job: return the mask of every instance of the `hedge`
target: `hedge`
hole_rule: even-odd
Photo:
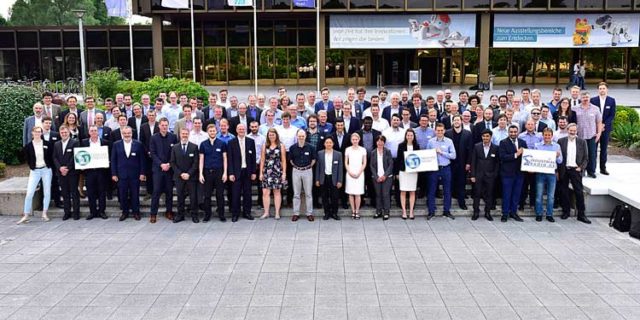
[[[41,95],[39,91],[32,87],[15,85],[0,85],[0,162],[4,162],[8,164],[19,164],[22,157],[22,133],[25,119],[33,114],[32,106],[41,100]]]
[[[640,123],[640,117],[638,113],[635,109],[629,107],[623,106],[617,106],[616,109],[616,113],[614,121],[614,123],[632,123],[636,124]]]
[[[190,80],[184,79],[171,78],[165,79],[161,77],[155,77],[147,81],[120,81],[118,84],[118,92],[133,94],[134,101],[140,101],[140,99],[143,94],[147,94],[153,97],[157,97],[159,93],[164,92],[168,94],[169,92],[174,91],[179,94],[183,93],[190,97],[207,97],[209,93],[203,86]]]

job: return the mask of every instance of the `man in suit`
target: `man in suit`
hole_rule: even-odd
[[[61,109],[59,105],[52,103],[53,99],[53,96],[51,92],[44,92],[42,98],[42,103],[43,109],[42,114],[51,117],[56,128],[60,126],[59,114]]]
[[[236,134],[236,129],[239,124],[243,124],[245,127],[245,132],[249,125],[255,118],[253,118],[247,114],[247,105],[244,103],[239,103],[238,106],[238,115],[230,119],[229,124],[230,122],[230,131],[232,134]]]
[[[241,123],[236,126],[237,136],[229,142],[227,146],[228,158],[228,177],[232,184],[232,222],[236,222],[240,215],[240,204],[242,203],[242,217],[248,220],[254,220],[251,214],[251,189],[252,183],[256,178],[256,164],[255,141],[246,136],[247,127]]]
[[[327,220],[332,217],[335,220],[342,220],[338,215],[338,190],[342,189],[344,173],[343,157],[341,152],[335,150],[334,145],[334,140],[330,138],[325,138],[323,145],[324,149],[318,152],[316,160],[317,160],[315,180],[315,184],[322,193],[322,202],[324,209],[324,215],[323,220]]]
[[[389,106],[384,108],[382,111],[382,115],[381,115],[383,119],[387,120],[388,124],[392,122],[392,117],[395,113],[396,114],[401,117],[403,108],[400,104],[400,95],[396,92],[392,92],[390,98],[391,101]]]
[[[65,122],[64,121],[68,113],[73,113],[77,116],[79,124],[79,125],[83,125],[80,119],[80,115],[83,110],[79,108],[77,108],[77,98],[74,96],[70,96],[68,97],[67,97],[66,101],[68,108],[64,110],[59,113],[59,125],[60,125]]]
[[[28,117],[24,120],[23,129],[23,133],[22,138],[23,146],[25,146],[31,141],[32,137],[31,133],[32,129],[36,126],[42,126],[43,111],[43,107],[41,103],[36,103],[32,106],[34,115]]]
[[[110,139],[110,135],[112,131],[110,127],[104,126],[104,120],[105,116],[104,113],[96,113],[94,123],[98,129],[99,137],[104,140],[108,140]]]
[[[462,118],[459,114],[453,117],[453,127],[445,132],[445,136],[453,141],[453,144],[456,151],[456,158],[451,160],[452,188],[452,193],[457,199],[460,209],[467,210],[467,207],[465,202],[466,194],[466,174],[470,169],[471,155],[473,147],[471,132],[462,128]]]
[[[422,101],[422,97],[419,93],[415,93],[412,97],[412,107],[408,109],[410,113],[410,121],[417,124],[419,122],[421,113],[422,114],[427,114],[427,110],[424,106],[423,108],[421,101]]]
[[[533,120],[534,124],[533,131],[541,134],[542,133],[544,129],[548,127],[547,124],[542,121],[541,120],[541,111],[539,108],[535,107],[531,109],[531,113],[530,120]],[[527,120],[524,120],[526,121],[522,124],[521,131],[525,131],[526,129],[526,124]]]
[[[193,128],[193,121],[194,117],[193,108],[192,106],[187,104],[182,107],[182,112],[180,113],[184,116],[183,117],[176,121],[173,132],[176,136],[179,135],[180,131],[183,128],[187,128],[190,132]]]
[[[171,148],[177,143],[177,139],[175,135],[169,131],[169,123],[167,119],[162,119],[159,123],[160,131],[152,137],[149,150],[152,161],[152,171],[154,183],[151,206],[150,219],[150,223],[156,223],[160,197],[164,192],[165,196],[166,209],[165,216],[168,220],[173,220],[173,181],[172,169],[170,164]]]
[[[53,160],[55,168],[55,173],[62,191],[63,204],[64,208],[64,214],[62,220],[67,220],[72,217],[75,220],[79,220],[79,208],[80,204],[78,188],[78,173],[75,169],[74,156],[74,149],[77,145],[78,141],[74,139],[70,139],[69,131],[66,126],[61,126],[59,129],[61,140],[56,142],[54,146]]]
[[[520,199],[520,195],[522,191],[523,177],[521,170],[520,171],[523,150],[528,147],[526,141],[518,138],[519,127],[516,125],[511,125],[508,130],[509,134],[508,138],[501,141],[499,146],[500,164],[500,175],[502,179],[502,214],[501,221],[504,222],[510,217],[519,222],[523,221],[517,213],[517,209]]]
[[[370,101],[365,100],[366,93],[366,89],[363,87],[359,87],[356,92],[357,96],[357,98],[353,103],[353,114],[356,118],[361,119],[363,118],[363,112],[368,109],[371,105]]]
[[[345,132],[350,135],[351,134],[361,129],[361,119],[352,115],[352,108],[348,107],[347,106],[347,102],[343,107],[343,115],[342,119],[345,126]]]
[[[378,137],[381,133],[371,127],[373,122],[372,117],[368,116],[363,119],[363,124],[362,129],[357,131],[357,132],[361,138],[360,141],[360,145],[364,147],[367,151],[368,156],[376,147],[376,142]],[[372,176],[369,174],[365,174],[365,196],[370,199],[370,206],[375,207],[376,205],[376,195],[373,182]]]
[[[95,169],[88,169],[84,170],[84,174],[86,182],[86,186],[90,212],[86,220],[91,220],[94,218],[100,217],[103,219],[109,219],[105,212],[106,204],[106,189],[109,184],[105,182],[105,168],[97,168]],[[100,138],[98,134],[98,129],[95,125],[89,127],[89,138],[83,139],[79,147],[86,147],[95,148],[104,146],[109,147],[109,142]]]
[[[125,129],[124,128],[128,126],[128,120],[126,116],[127,115],[121,114],[118,117],[118,121],[119,127],[116,129],[111,131],[109,140],[112,144],[113,143],[122,139],[122,136],[121,131]]]
[[[459,114],[458,110],[459,106],[456,102],[451,101],[447,101],[446,106],[446,113],[443,113],[440,119],[440,122],[444,124],[446,130],[450,129],[452,126],[452,117],[455,115]]]
[[[95,124],[96,115],[100,113],[104,116],[104,112],[95,108],[95,100],[93,96],[88,96],[85,101],[86,110],[82,111],[80,114],[79,122],[81,123],[84,129],[84,132],[88,132],[88,127]]]
[[[591,98],[590,103],[598,107],[602,115],[602,120],[603,128],[598,143],[600,148],[599,165],[601,174],[608,175],[610,173],[606,170],[606,166],[608,155],[608,145],[611,132],[613,129],[613,123],[616,112],[616,100],[612,97],[608,95],[608,85],[605,81],[598,84],[598,96]]]
[[[148,121],[142,124],[140,132],[140,141],[145,148],[145,160],[147,164],[152,162],[150,155],[150,144],[152,136],[158,132],[159,132],[159,122],[155,120],[157,119],[157,114],[155,110],[148,110],[146,116]],[[144,200],[150,199],[153,192],[153,179],[152,168],[148,164],[145,168],[145,174],[146,178],[145,183],[147,193]]]
[[[335,121],[335,132],[330,136],[333,141],[333,149],[340,152],[342,154],[344,154],[346,149],[351,145],[351,135],[346,132],[344,127],[344,123],[341,117]],[[343,188],[338,191],[340,200],[343,208],[346,209],[348,208],[348,198]],[[343,175],[346,173],[346,169],[342,167]]]
[[[323,87],[321,90],[321,100],[316,102],[314,106],[314,113],[318,114],[319,111],[323,110],[327,112],[330,112],[333,108],[333,101],[330,100],[330,91],[328,87]]]
[[[482,115],[483,121],[476,123],[473,127],[472,133],[473,137],[473,141],[474,145],[482,141],[482,134],[487,130],[492,130],[498,123],[493,120],[494,118],[493,113],[493,109],[489,107],[484,110]]]
[[[588,164],[588,151],[587,144],[585,140],[577,136],[577,125],[572,123],[568,125],[568,136],[559,139],[558,143],[561,149],[563,162],[558,167],[558,173],[560,181],[561,199],[562,214],[561,219],[566,219],[570,216],[571,204],[570,198],[575,197],[575,204],[577,211],[577,220],[587,224],[592,222],[585,216],[585,205],[582,180],[583,176]],[[571,182],[571,189],[568,187]]]
[[[148,121],[147,117],[144,114],[141,105],[136,102],[133,106],[133,116],[128,119],[128,126],[132,128],[133,134],[133,139],[140,141],[141,139],[141,129],[142,125]]]
[[[220,106],[222,113],[221,117],[226,117],[225,108],[221,106],[218,105],[217,102],[218,97],[216,93],[213,92],[209,94],[208,101],[208,105],[202,109],[204,119],[204,123],[207,123],[207,121],[213,118],[215,114],[215,109]]]
[[[473,210],[472,220],[478,220],[480,209],[480,199],[483,199],[485,206],[484,211],[484,215],[487,220],[494,221],[490,212],[495,203],[494,192],[495,181],[498,177],[500,160],[498,146],[492,144],[492,131],[486,128],[481,135],[481,141],[474,145],[474,148],[471,154],[471,168],[470,177],[471,181],[474,185]]]
[[[41,121],[42,133],[42,138],[45,144],[47,144],[53,151],[54,144],[60,140],[60,137],[58,133],[52,129],[53,123],[52,119],[48,116],[43,116]],[[55,201],[55,206],[58,208],[63,208],[63,203],[60,197],[60,190],[57,175],[53,175],[51,181],[51,200]]]
[[[118,198],[122,213],[119,220],[123,221],[128,218],[129,214],[132,212],[135,220],[141,220],[139,195],[140,181],[145,181],[144,170],[144,146],[137,140],[132,139],[132,128],[127,126],[121,131],[123,139],[113,144],[111,155],[111,170],[112,180],[118,184]]]
[[[344,104],[342,98],[338,96],[333,99],[333,106],[332,110],[327,112],[327,121],[335,126],[336,119],[343,118],[343,108]]]
[[[401,120],[400,127],[406,130],[407,129],[411,128],[412,129],[416,128],[418,126],[417,123],[412,121],[411,118],[411,112],[410,110],[414,108],[413,107],[409,108],[406,108],[402,110],[401,115]]]
[[[187,128],[183,127],[180,132],[180,142],[176,144],[172,147],[170,161],[173,172],[173,178],[176,189],[178,204],[178,210],[173,219],[174,224],[185,220],[185,197],[189,194],[191,219],[195,223],[199,223],[198,212],[198,199],[196,190],[196,186],[198,173],[198,163],[199,161],[198,146],[189,142],[189,136],[190,132]]]
[[[203,111],[199,110],[198,107],[198,102],[197,98],[190,98],[188,104],[184,104],[183,107],[187,105],[191,106],[191,118],[192,120],[196,118],[204,119],[204,115]],[[184,118],[185,116],[183,112],[184,112],[184,110],[179,113],[179,118]],[[179,135],[179,131],[177,131],[174,126],[174,134]]]

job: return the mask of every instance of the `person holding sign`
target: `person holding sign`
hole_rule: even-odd
[[[519,126],[512,123],[508,130],[509,134],[508,138],[501,141],[499,147],[499,153],[501,162],[500,167],[500,175],[502,178],[502,214],[501,221],[506,222],[509,217],[519,222],[523,221],[521,217],[517,214],[517,210],[523,183],[523,175],[521,171],[522,154],[527,146],[525,140],[518,138]]]
[[[108,217],[105,212],[106,204],[106,188],[111,186],[104,181],[106,168],[94,168],[84,170],[86,183],[87,194],[90,211],[89,216],[87,216],[87,220],[91,220],[96,217],[100,217],[103,219],[107,219]],[[109,146],[109,142],[99,137],[98,129],[96,125],[89,126],[89,138],[83,139],[81,142],[80,147],[97,148],[104,146]]]
[[[471,181],[474,185],[473,210],[472,220],[478,220],[480,209],[480,199],[482,198],[485,204],[484,215],[487,220],[493,221],[490,211],[495,202],[494,193],[495,180],[497,179],[499,171],[499,165],[498,146],[492,143],[492,130],[486,127],[481,134],[481,142],[476,143],[471,153],[471,168],[470,177]]]
[[[404,141],[398,145],[397,157],[394,166],[398,168],[398,174],[400,194],[400,202],[402,210],[402,219],[407,220],[406,195],[408,191],[409,194],[409,219],[414,220],[414,213],[415,197],[417,186],[418,172],[406,172],[405,159],[405,153],[413,151],[420,150],[420,147],[416,140],[415,133],[413,129],[410,128],[405,131],[404,137]]]
[[[145,150],[143,144],[139,141],[133,139],[133,131],[131,127],[127,126],[121,131],[122,136],[122,140],[118,141],[113,144],[111,156],[111,170],[112,180],[118,184],[118,197],[122,213],[119,220],[123,221],[128,218],[129,214],[133,213],[135,220],[140,220],[140,203],[139,198],[140,182],[145,180],[144,170],[145,154]]]
[[[538,172],[536,175],[536,194],[535,207],[536,221],[542,221],[543,192],[546,188],[547,197],[546,220],[550,222],[555,222],[553,215],[554,195],[556,186],[557,174],[555,173],[542,173]],[[556,164],[561,164],[563,160],[559,145],[553,141],[553,129],[546,127],[548,128],[543,129],[543,141],[535,144],[535,149],[539,150],[555,152]]]
[[[442,181],[443,187],[443,195],[444,201],[443,216],[447,217],[451,219],[455,219],[453,215],[450,214],[451,200],[451,170],[450,165],[452,160],[456,159],[456,151],[452,140],[444,136],[445,132],[445,127],[443,123],[438,123],[435,131],[437,136],[430,140],[426,149],[435,149],[437,154],[438,170],[429,175],[429,186],[428,209],[428,214],[427,219],[430,220],[435,215],[435,195],[440,180]]]

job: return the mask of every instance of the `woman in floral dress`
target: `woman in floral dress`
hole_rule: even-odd
[[[259,219],[265,219],[269,217],[270,199],[270,194],[273,190],[275,211],[275,219],[280,220],[281,194],[281,190],[286,186],[286,151],[285,147],[279,140],[279,136],[275,128],[270,128],[267,133],[267,138],[265,143],[262,148],[260,166],[260,179],[262,186],[264,213]]]

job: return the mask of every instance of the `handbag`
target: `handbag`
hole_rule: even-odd
[[[617,205],[612,212],[610,218],[609,226],[612,227],[620,232],[626,232],[630,231],[631,227],[631,211],[627,205]]]

